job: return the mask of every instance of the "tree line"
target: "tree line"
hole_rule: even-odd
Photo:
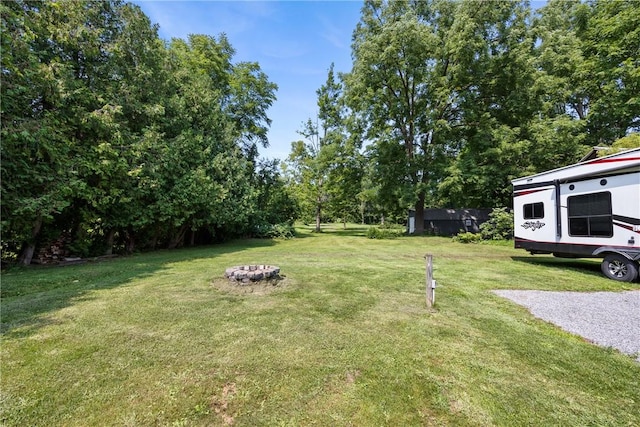
[[[637,145],[640,126],[640,13],[637,2],[620,0],[551,0],[535,12],[526,1],[486,1],[468,0],[396,1],[366,0],[352,42],[352,70],[336,76],[331,67],[326,82],[318,91],[318,119],[308,122],[301,133],[306,139],[293,143],[285,172],[292,186],[297,189],[308,216],[316,218],[317,230],[322,217],[363,218],[367,215],[404,219],[408,208],[415,208],[416,232],[422,232],[424,207],[490,208],[511,207],[511,179],[574,163],[595,146],[609,146],[622,138],[621,145]]]
[[[409,207],[415,209],[417,232],[421,232],[424,207],[507,207],[511,205],[510,179],[576,162],[593,146],[637,144],[640,121],[640,9],[633,0],[551,0],[535,12],[526,1],[431,0],[365,1],[352,38],[352,70],[337,74],[330,65],[326,82],[317,90],[318,116],[304,123],[286,161],[258,159],[258,148],[267,146],[268,109],[276,99],[277,88],[254,62],[233,62],[234,50],[226,36],[192,35],[184,39],[160,40],[157,29],[137,6],[118,0],[35,1],[18,0],[0,3],[2,19],[1,92],[2,255],[28,265],[38,247],[62,237],[75,255],[91,255],[212,242],[235,236],[264,234],[271,224],[289,223],[298,217],[315,223],[318,231],[322,220],[364,221],[404,218]]]
[[[2,258],[17,257],[22,264],[30,264],[36,248],[61,237],[73,254],[84,256],[208,242],[248,233],[265,222],[277,223],[293,219],[295,202],[288,200],[275,162],[258,159],[258,146],[267,146],[268,109],[275,100],[276,87],[254,62],[233,62],[234,50],[225,36],[194,35],[165,42],[158,37],[158,29],[136,5],[116,0],[30,1],[20,0],[0,3],[2,18],[2,130]]]

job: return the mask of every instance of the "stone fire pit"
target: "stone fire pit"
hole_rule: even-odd
[[[245,265],[241,266],[236,266],[225,269],[225,277],[231,281],[240,284],[245,284],[258,281],[275,279],[279,278],[280,268],[276,266],[264,265]]]

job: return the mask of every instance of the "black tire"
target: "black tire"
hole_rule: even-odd
[[[633,261],[621,255],[615,254],[611,254],[606,256],[601,264],[601,269],[604,275],[611,279],[624,282],[633,282],[638,276],[638,265]]]

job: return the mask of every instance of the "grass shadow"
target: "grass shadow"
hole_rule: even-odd
[[[344,228],[334,229],[329,232],[340,236],[361,237],[365,237],[369,227],[363,226],[358,227],[352,226],[345,229]]]
[[[368,230],[373,227],[380,227],[376,225],[369,225],[357,223],[347,223],[346,228],[343,223],[322,223],[320,232],[315,232],[315,225],[305,224],[296,224],[296,237],[304,238],[307,237],[313,237],[322,234],[326,234],[350,237],[366,237]],[[400,236],[409,236],[405,233]],[[404,230],[404,227],[400,227]]]
[[[546,257],[534,257],[512,256],[512,260],[518,262],[558,269],[570,269],[574,271],[582,272],[601,277],[602,275],[600,268],[600,264],[588,259],[559,258],[550,256]]]
[[[365,225],[357,225],[348,223],[346,228],[340,223],[323,223],[320,228],[320,232],[315,232],[315,225],[303,224],[296,224],[296,238],[303,238],[316,237],[319,235],[330,235],[347,236],[358,237],[365,236],[369,226]]]
[[[88,297],[89,293],[98,290],[110,289],[126,285],[137,279],[155,275],[169,268],[168,265],[179,262],[213,258],[221,254],[227,254],[254,248],[273,246],[278,243],[270,239],[248,239],[228,242],[223,244],[156,251],[72,265],[58,266],[36,266],[15,268],[1,273],[0,302],[2,310],[0,321],[0,336],[12,336],[21,337],[28,336],[51,322],[46,314],[62,309]]]

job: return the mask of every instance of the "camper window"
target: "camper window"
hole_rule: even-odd
[[[611,201],[611,192],[602,192],[568,197],[567,201],[568,205],[569,233],[573,236],[600,237],[613,237],[613,223]]]
[[[544,204],[541,202],[538,203],[524,204],[524,219],[539,219],[544,218]]]

